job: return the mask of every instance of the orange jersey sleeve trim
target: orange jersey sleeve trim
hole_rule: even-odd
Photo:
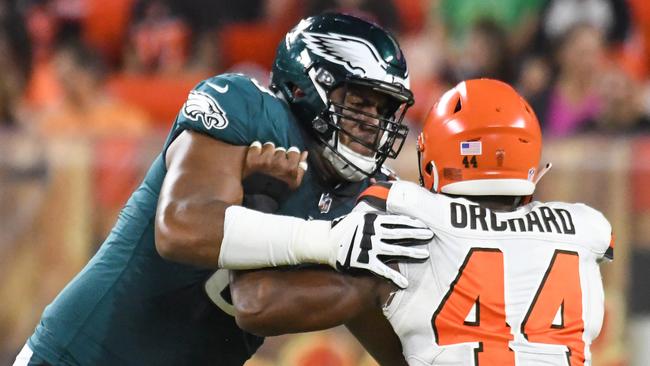
[[[362,192],[358,199],[358,201],[362,199],[363,197],[368,196],[373,196],[379,199],[386,200],[387,200],[389,191],[389,188],[387,187],[382,186],[378,185],[373,185]]]
[[[385,211],[386,209],[386,203],[390,189],[390,183],[382,182],[369,187],[361,193],[357,199],[357,203],[362,202],[366,202],[372,206],[378,209]]]

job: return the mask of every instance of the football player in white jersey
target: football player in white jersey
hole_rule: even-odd
[[[590,346],[602,326],[604,297],[599,265],[600,261],[613,259],[613,243],[610,224],[601,213],[585,205],[559,202],[531,202],[536,183],[551,165],[539,170],[542,142],[539,123],[528,103],[507,84],[489,79],[464,81],[444,94],[428,115],[418,142],[421,185],[402,181],[372,186],[362,194],[357,209],[377,209],[418,218],[427,224],[436,235],[429,245],[430,259],[421,263],[399,263],[399,270],[410,281],[407,289],[394,292],[393,284],[380,280],[342,284],[321,284],[320,291],[339,285],[341,320],[383,305],[383,312],[401,342],[402,352],[409,365],[478,365],[482,366],[535,365],[591,365]],[[319,308],[305,300],[314,286],[306,280],[281,293],[264,291],[269,284],[235,283],[232,290],[239,323],[264,333],[274,323],[298,318],[295,313],[318,318]],[[380,323],[367,324],[369,339],[389,339]],[[305,330],[336,324],[337,320],[330,317],[327,321],[320,319]],[[335,309],[340,304],[328,304]],[[304,276],[318,276],[312,272]]]
[[[536,182],[550,166],[538,171],[542,145],[539,123],[527,102],[508,85],[494,80],[480,79],[463,82],[447,92],[430,112],[418,141],[421,187],[407,182],[395,182],[385,195],[387,211],[417,217],[427,224],[437,235],[429,245],[430,259],[424,263],[400,264],[400,271],[409,278],[410,288],[395,293],[383,310],[401,341],[409,365],[587,365],[591,363],[590,345],[600,331],[603,317],[603,288],[598,264],[604,259],[612,259],[613,245],[610,224],[601,213],[585,205],[559,202],[528,202],[534,191]]]

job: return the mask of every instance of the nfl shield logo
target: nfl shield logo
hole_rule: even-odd
[[[331,198],[329,193],[323,193],[320,198],[318,205],[318,207],[321,213],[328,213],[330,209],[333,199]]]

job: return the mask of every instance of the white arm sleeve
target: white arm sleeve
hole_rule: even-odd
[[[309,221],[289,216],[267,214],[239,206],[230,206],[225,210],[224,231],[218,263],[220,268],[233,269],[248,269],[272,267],[287,265],[295,265],[303,263],[327,264],[336,267],[337,248],[332,246],[328,240],[331,228],[330,221],[314,220]]]

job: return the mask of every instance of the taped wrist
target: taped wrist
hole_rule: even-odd
[[[330,244],[329,237],[331,226],[330,221],[316,220],[309,221],[294,217],[268,214],[238,206],[230,206],[225,210],[224,231],[218,263],[220,268],[235,269],[250,269],[302,264],[302,263],[329,264],[335,267],[337,248]]]

